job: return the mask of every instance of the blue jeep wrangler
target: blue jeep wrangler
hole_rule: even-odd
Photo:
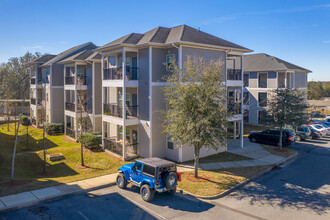
[[[178,180],[181,180],[181,174],[176,172],[176,163],[172,162],[162,159],[154,157],[155,158],[148,158],[135,161],[135,163],[127,164],[118,169],[119,173],[116,180],[118,187],[123,189],[127,187],[127,183],[130,183],[139,187],[140,187],[140,193],[143,200],[148,201],[152,200],[155,192],[167,192],[171,194],[175,194]]]

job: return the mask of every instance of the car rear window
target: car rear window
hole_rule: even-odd
[[[155,176],[155,171],[156,171],[155,167],[149,166],[151,165],[144,164],[143,169],[143,174],[153,177]]]
[[[318,125],[314,127],[317,127],[315,128],[322,129],[322,127]]]

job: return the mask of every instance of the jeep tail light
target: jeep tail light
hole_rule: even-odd
[[[178,172],[176,174],[178,178],[178,181],[181,181],[181,176],[182,174]]]
[[[157,186],[159,184],[159,180],[157,180],[156,183]]]

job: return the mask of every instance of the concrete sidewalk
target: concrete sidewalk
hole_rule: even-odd
[[[116,180],[117,173],[113,173],[115,174],[111,174],[97,177],[79,181],[69,183],[65,184],[61,184],[57,186],[49,187],[40,189],[2,197],[0,197],[0,213],[3,212],[12,210],[37,204],[43,202],[64,197],[70,195],[93,190],[103,187],[110,186],[115,184]]]
[[[245,160],[226,162],[204,163],[199,163],[199,170],[211,170],[231,168],[244,167],[260,166],[267,165],[273,165],[278,163],[284,160],[286,158],[280,156],[274,155],[270,153],[266,150],[259,144],[255,143],[251,143],[246,137],[244,140],[244,148],[242,148],[233,140],[229,145],[227,150],[229,153],[233,153],[253,159],[251,160]],[[190,171],[194,171],[194,164],[188,164],[186,165],[178,165],[178,172]]]

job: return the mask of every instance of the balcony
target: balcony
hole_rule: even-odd
[[[104,110],[103,108],[104,115],[108,115],[121,118],[123,117],[123,110],[122,106],[117,105],[115,104],[111,104],[105,103],[104,106]],[[126,119],[129,117],[137,117],[137,110],[138,106],[137,105],[135,106],[126,106]]]
[[[240,69],[227,69],[227,80],[242,80],[241,71]]]
[[[87,85],[86,75],[81,75],[77,77],[77,85],[81,86],[82,85]]]
[[[236,114],[242,114],[241,109],[241,103],[230,103],[232,104],[228,104],[228,112],[229,112],[235,115]]]
[[[65,109],[69,111],[75,112],[75,103],[66,102],[65,105]]]
[[[117,137],[109,137],[111,138],[104,139],[104,146],[105,144],[104,148],[112,152],[121,156],[123,155],[123,149],[122,140],[118,140],[117,142]]]
[[[104,73],[103,80],[121,80],[123,79],[122,72],[122,67],[118,67],[120,68],[106,68],[104,69]],[[126,81],[129,80],[138,80],[138,76],[137,71],[138,73],[138,69],[137,67],[133,67],[127,66],[126,69]]]
[[[74,139],[75,139],[75,130],[71,128],[66,127],[65,132],[66,130],[66,135]]]
[[[30,83],[30,84],[35,85],[36,83],[36,79],[35,78],[31,78]]]
[[[74,76],[66,76],[65,79],[65,84],[68,85],[74,85]]]

